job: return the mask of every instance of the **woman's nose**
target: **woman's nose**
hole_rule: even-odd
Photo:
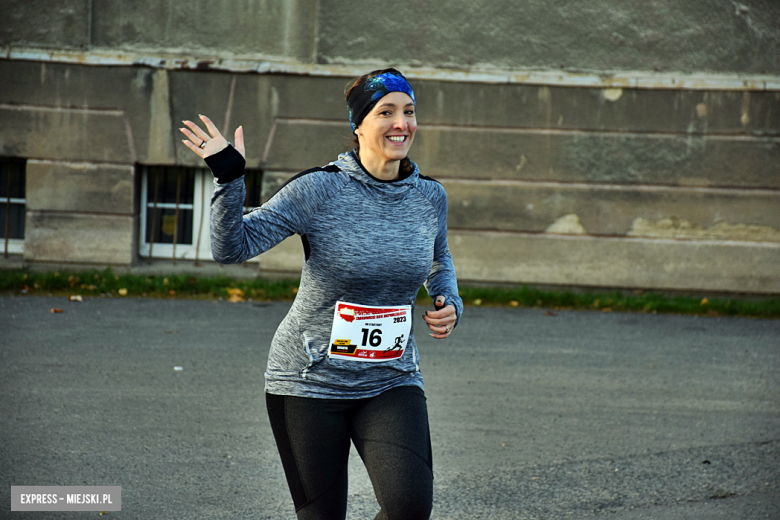
[[[402,113],[395,116],[393,120],[393,128],[396,129],[405,131],[408,123],[406,119]]]

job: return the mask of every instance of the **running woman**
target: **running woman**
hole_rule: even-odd
[[[344,519],[347,505],[347,464],[351,441],[364,462],[381,509],[375,519],[413,520],[430,518],[433,493],[432,455],[426,402],[413,326],[415,299],[422,284],[433,299],[436,310],[422,314],[433,338],[448,339],[462,315],[463,306],[447,241],[447,197],[441,183],[422,175],[408,156],[417,129],[415,93],[403,75],[395,68],[374,71],[357,79],[345,94],[356,147],[327,165],[309,169],[291,178],[273,197],[251,213],[243,215],[245,152],[242,126],[234,132],[235,147],[228,143],[208,117],[199,116],[205,130],[192,121],[184,121],[184,144],[206,161],[216,179],[211,208],[211,241],[214,260],[223,263],[242,263],[268,250],[295,233],[303,242],[304,260],[299,290],[290,310],[278,328],[271,345],[265,379],[267,410],[298,519]]]

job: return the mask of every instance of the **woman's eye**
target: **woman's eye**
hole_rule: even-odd
[[[406,115],[410,116],[414,116],[415,114],[416,113],[412,110],[408,110],[410,111],[406,111]]]

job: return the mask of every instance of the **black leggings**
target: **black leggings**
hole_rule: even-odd
[[[380,520],[402,519],[406,520],[429,519],[432,507],[433,483],[432,458],[426,401],[422,390],[414,386],[402,386],[387,391],[373,398],[361,399],[320,399],[266,394],[266,402],[271,425],[299,520],[345,519],[347,502],[347,466],[351,438],[366,467],[381,509],[375,519]]]

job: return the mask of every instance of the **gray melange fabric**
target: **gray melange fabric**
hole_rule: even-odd
[[[403,385],[423,386],[413,328],[405,353],[400,359],[376,363],[369,363],[327,358],[336,301],[340,300],[372,306],[412,305],[422,283],[431,296],[443,295],[456,308],[458,319],[464,311],[447,242],[447,202],[445,190],[438,182],[420,175],[417,167],[405,178],[389,182],[381,181],[369,175],[352,153],[340,154],[338,160],[324,167],[306,171],[293,178],[262,206],[244,216],[245,185],[242,177],[224,184],[216,184],[211,206],[211,240],[214,259],[222,263],[240,263],[263,253],[293,234],[301,235],[306,253],[299,290],[289,313],[280,325],[272,342],[267,365],[265,391],[275,394],[322,398],[363,398],[375,396],[388,389]]]

